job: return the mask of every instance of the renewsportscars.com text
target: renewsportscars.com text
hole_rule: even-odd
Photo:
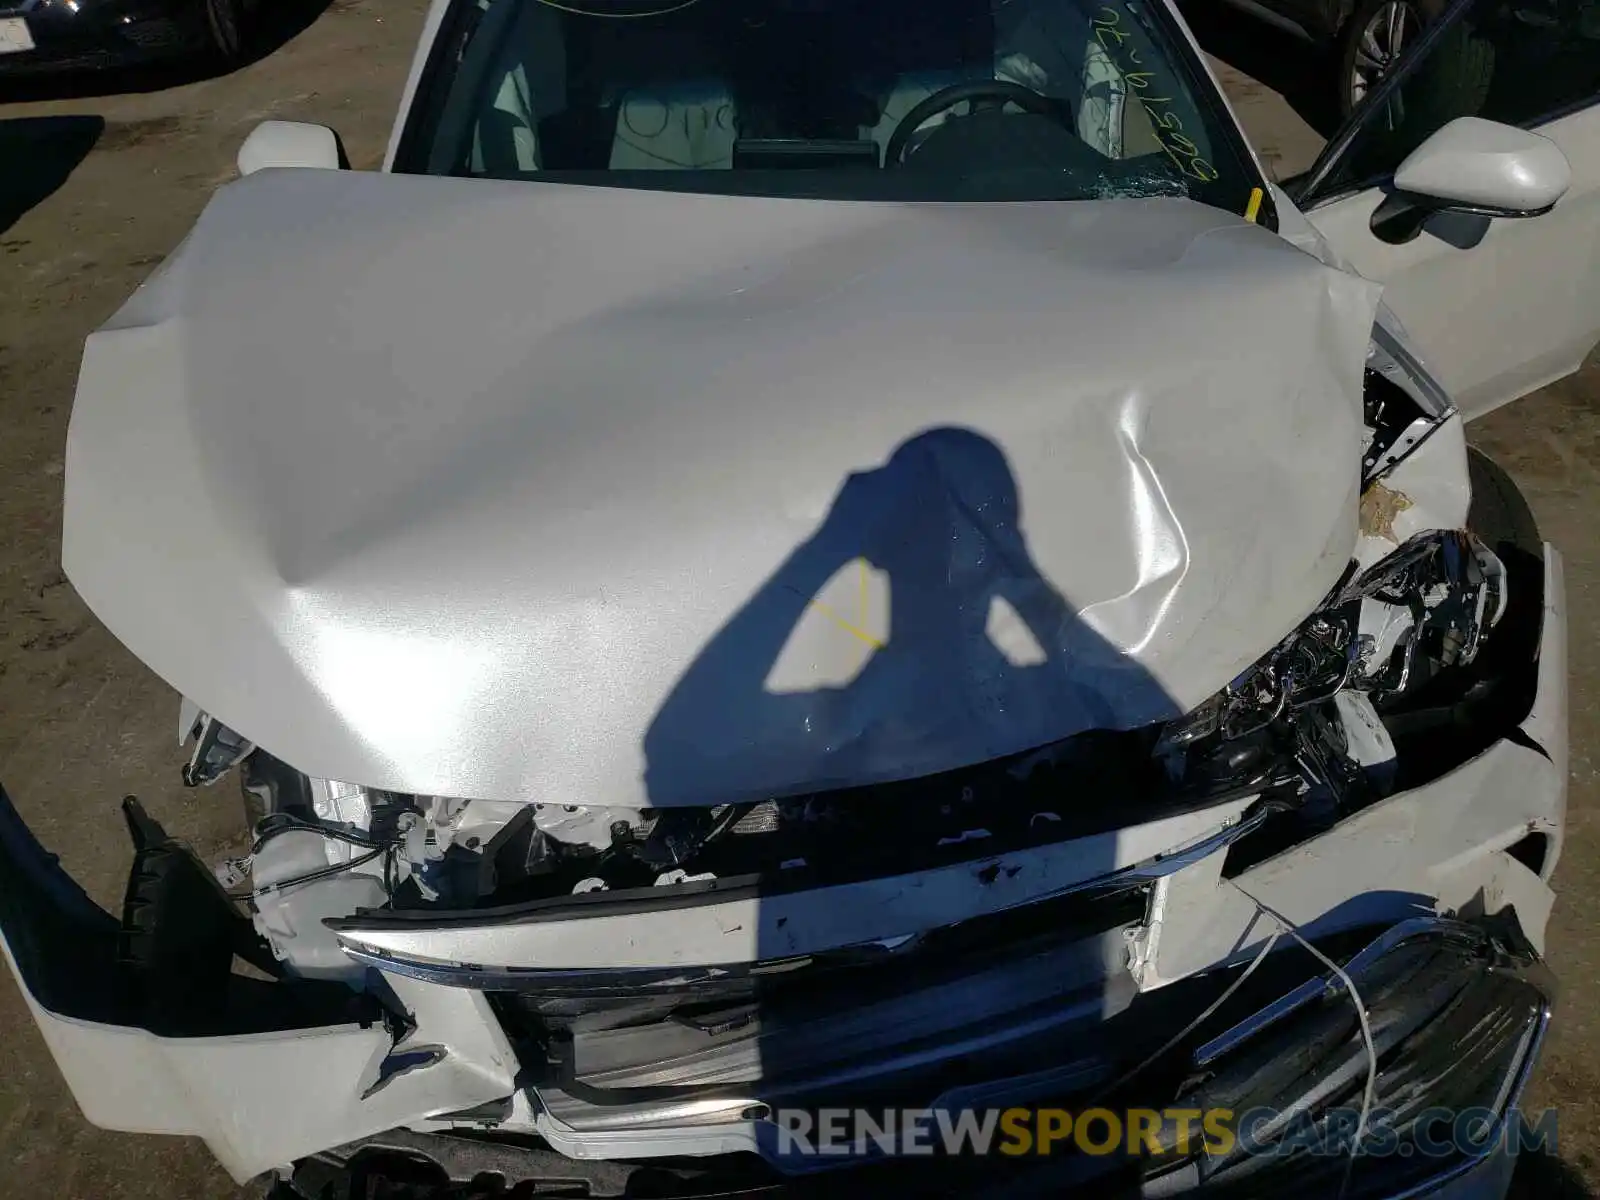
[[[855,1109],[775,1110],[771,1118],[777,1129],[776,1148],[779,1155],[838,1157],[940,1154],[1026,1156],[1068,1152],[1139,1157],[1301,1153],[1379,1157],[1475,1155],[1497,1145],[1512,1150],[1556,1150],[1556,1113],[1437,1108],[1401,1116],[1388,1109],[1372,1109],[1363,1126],[1358,1108],[1336,1109],[1314,1117],[1261,1107],[1240,1112],[1218,1108],[1123,1109],[1090,1108],[1075,1113],[1063,1108],[1013,1108],[1001,1110]]]

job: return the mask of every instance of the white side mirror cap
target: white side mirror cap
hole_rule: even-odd
[[[1535,215],[1549,210],[1568,192],[1572,181],[1571,165],[1561,149],[1548,138],[1517,128],[1473,117],[1462,117],[1442,127],[1406,158],[1394,175],[1394,186],[1403,192],[1451,204],[1506,215]]]
[[[334,131],[324,126],[306,123],[269,120],[257,125],[247,137],[238,151],[236,162],[241,177],[265,168],[280,167],[300,167],[338,169],[343,165],[343,157],[338,138]]]

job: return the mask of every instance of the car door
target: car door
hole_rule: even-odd
[[[1363,275],[1385,285],[1387,303],[1399,315],[1424,358],[1467,417],[1479,415],[1575,371],[1600,339],[1600,0],[1460,0],[1331,142],[1323,157],[1303,181],[1298,204],[1332,247]],[[1446,123],[1460,116],[1475,116],[1536,131],[1558,144],[1572,166],[1572,187],[1553,210],[1541,216],[1515,219],[1436,212],[1412,241],[1392,245],[1373,230],[1373,215],[1392,188],[1392,174],[1408,154]]]

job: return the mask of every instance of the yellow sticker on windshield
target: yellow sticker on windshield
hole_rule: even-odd
[[[1246,221],[1253,223],[1257,221],[1264,196],[1263,188],[1255,187],[1251,192],[1244,215]]]

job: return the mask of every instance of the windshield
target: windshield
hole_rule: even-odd
[[[565,0],[460,0],[445,25],[421,85],[395,168],[402,171],[745,194],[924,201],[1065,199],[1133,195],[1184,195],[1255,216],[1261,182],[1193,54],[1159,6],[1131,0]]]

